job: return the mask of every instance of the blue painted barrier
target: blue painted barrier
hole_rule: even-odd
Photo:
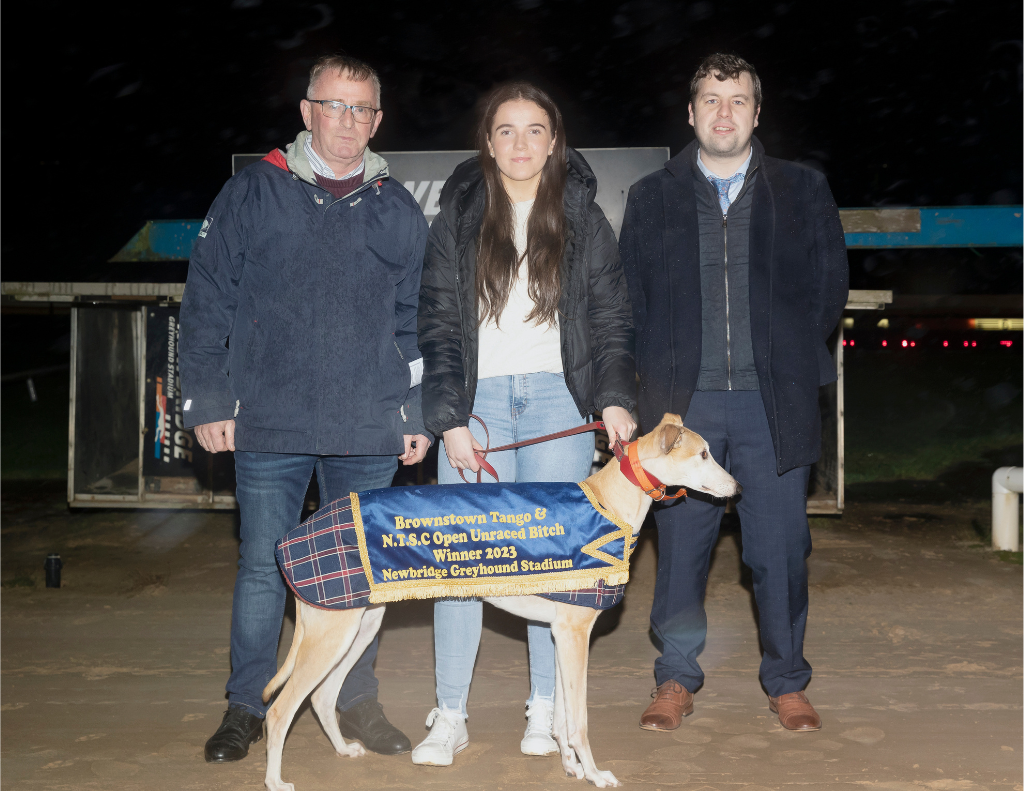
[[[957,207],[840,209],[848,248],[929,248],[952,247],[1021,247],[1024,243],[1024,213],[1021,206],[963,206]],[[156,220],[147,222],[110,261],[119,262],[174,261],[187,260],[202,225],[203,220]]]
[[[204,220],[149,220],[110,261],[115,262],[144,262],[189,260],[193,243],[195,242]]]
[[[1024,242],[1024,225],[1021,206],[963,206],[959,207],[929,207],[917,209],[866,209],[842,210],[847,248],[929,248],[952,247],[1020,247]],[[876,232],[859,232],[863,226],[878,226]],[[911,227],[890,227],[894,225]]]

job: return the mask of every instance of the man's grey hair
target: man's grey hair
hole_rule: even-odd
[[[370,80],[373,84],[376,108],[380,109],[381,85],[378,74],[371,66],[357,59],[342,55],[331,55],[318,58],[311,68],[306,98],[332,99],[337,97],[316,97],[314,92],[318,81],[325,72],[336,72],[355,82]]]
[[[750,75],[753,87],[755,108],[760,107],[762,100],[762,92],[760,79],[753,66],[743,59],[736,55],[723,53],[715,53],[706,57],[701,63],[691,81],[690,88],[690,102],[696,104],[701,83],[706,77],[713,76],[719,81],[732,80],[738,80],[741,74],[745,72]]]

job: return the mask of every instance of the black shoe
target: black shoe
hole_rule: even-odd
[[[204,752],[206,762],[220,763],[240,760],[248,754],[249,746],[263,738],[263,727],[264,719],[241,707],[231,707],[226,711],[221,724],[215,733],[206,743]]]
[[[370,699],[354,706],[346,711],[338,710],[340,730],[343,736],[348,739],[357,739],[362,742],[366,749],[379,754],[394,755],[406,753],[411,750],[411,742],[402,732],[389,723],[384,714],[381,704],[375,699]]]

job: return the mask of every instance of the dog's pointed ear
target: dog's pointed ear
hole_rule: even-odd
[[[660,442],[661,451],[665,454],[669,454],[678,440],[682,432],[682,427],[671,423],[664,425],[661,433]]]

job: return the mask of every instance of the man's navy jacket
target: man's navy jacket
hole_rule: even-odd
[[[762,166],[754,183],[749,234],[749,299],[751,338],[759,386],[775,447],[778,473],[818,461],[821,445],[819,386],[836,380],[836,371],[826,341],[837,324],[848,297],[848,267],[844,235],[836,205],[824,176],[811,168],[766,156],[757,138],[751,141]],[[702,346],[700,255],[694,173],[697,142],[693,142],[660,170],[640,180],[630,188],[620,239],[620,254],[629,287],[636,327],[636,359],[640,380],[639,412],[642,426],[655,426],[666,411],[685,416],[699,378]]]
[[[214,202],[193,250],[181,309],[179,355],[186,427],[234,418],[237,450],[322,455],[388,455],[404,453],[403,434],[423,434],[419,386],[411,387],[410,362],[420,359],[416,337],[417,308],[427,225],[417,202],[402,185],[389,178],[386,161],[366,150],[364,184],[339,200],[318,185],[302,149],[304,131],[284,156],[278,150],[230,178]]]

